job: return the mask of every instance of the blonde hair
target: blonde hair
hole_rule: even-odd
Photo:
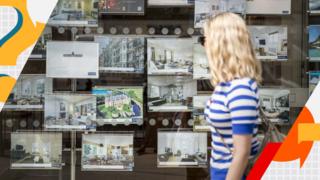
[[[227,82],[233,80],[237,78],[246,78],[246,77],[254,79],[259,83],[262,81],[261,73],[262,74],[261,66],[260,62],[256,60],[255,53],[253,49],[251,40],[249,32],[247,28],[244,20],[239,16],[235,14],[231,13],[222,13],[218,15],[209,19],[205,24],[204,30],[205,36],[205,47],[206,51],[209,61],[209,65],[212,78],[211,82],[213,87],[222,82]]]

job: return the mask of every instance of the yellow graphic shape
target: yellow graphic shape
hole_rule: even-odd
[[[7,76],[3,77],[0,77],[0,102],[1,102],[5,103],[16,82],[16,80],[14,78]]]
[[[298,124],[298,141],[299,143],[303,142],[312,141],[320,141],[320,124],[308,123]]]
[[[0,65],[7,66],[15,66],[17,62],[18,56],[26,49],[36,42],[38,38],[41,34],[45,27],[45,24],[37,22],[35,26],[31,19],[27,10],[27,0],[0,0],[0,6],[6,6],[16,8],[21,13],[23,17],[22,26],[19,31],[4,44],[0,47]],[[1,94],[3,94],[2,91]]]

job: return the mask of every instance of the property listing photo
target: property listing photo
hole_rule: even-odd
[[[193,97],[193,108],[196,109],[205,109],[206,106],[208,101],[211,99],[211,95],[209,94],[200,94]]]
[[[193,131],[196,132],[203,132],[201,131],[209,132],[211,131],[211,127],[204,114],[204,110],[202,109],[194,109],[193,112]]]
[[[312,13],[320,13],[320,1],[318,0],[309,0],[309,9],[311,12]]]
[[[246,6],[246,14],[253,15],[290,15],[291,13],[291,0],[245,0],[247,1]],[[316,1],[318,0],[314,0]]]
[[[104,36],[94,36],[94,41],[99,44],[99,70],[103,72],[122,72],[126,73],[129,72],[144,73],[145,46],[145,39],[138,37],[126,37]]]
[[[308,27],[309,31],[309,57],[310,61],[320,61],[320,25],[311,25]]]
[[[188,6],[193,5],[195,0],[147,0],[148,4],[148,6]]]
[[[120,15],[128,14],[129,15],[142,15],[144,14],[145,6],[145,0],[100,0],[99,3],[99,13],[107,14]]]
[[[11,157],[11,169],[60,169],[62,166],[62,133],[37,132],[12,132],[11,135],[11,147],[10,151]]]
[[[191,38],[147,38],[148,54],[148,74],[152,75],[153,74],[157,75],[162,74],[166,75],[183,74],[192,74],[193,70],[193,44],[194,40]]]
[[[157,160],[158,164],[158,167],[203,167],[207,166],[207,133],[205,132],[180,131],[175,131],[159,130],[158,133],[158,152],[157,150],[158,156]]]
[[[97,113],[96,106],[97,100],[94,95],[64,94],[48,94],[45,98],[45,118],[44,120],[45,128],[50,129],[75,130],[96,130],[96,111]]]
[[[19,77],[16,84],[14,88],[11,92],[4,107],[5,109],[16,110],[26,109],[35,110],[43,110],[44,100],[44,93],[45,95],[47,81],[46,80],[46,76],[43,74],[28,75],[24,74]]]
[[[287,123],[289,122],[290,108],[289,100],[290,90],[286,89],[272,89],[264,88],[259,90],[260,101],[260,105],[265,114],[272,122],[277,123]]]
[[[93,87],[92,94],[96,95],[97,99],[97,105],[96,103],[97,113],[96,117],[97,119],[98,125],[111,124],[139,124],[143,119],[143,87]]]
[[[172,112],[179,111],[177,112],[192,111],[192,102],[193,96],[197,95],[197,82],[191,78],[193,76],[148,76],[148,110],[151,112]]]
[[[194,27],[197,28],[202,28],[205,22],[209,17],[213,16],[222,12],[231,12],[239,14],[244,14],[246,9],[246,0],[195,0],[195,8]]]
[[[288,36],[287,31],[287,27],[285,26],[248,26],[249,30],[251,34],[252,41],[256,55],[259,60],[272,61],[284,61],[288,60],[288,53],[287,49],[288,47],[287,40]]]
[[[42,34],[38,40],[29,58],[32,59],[45,59],[46,57],[46,45],[47,41],[51,41],[52,39],[52,29],[48,27],[46,27],[42,33]]]
[[[310,72],[309,73],[309,94],[310,96],[313,92],[318,83],[319,83],[320,79],[320,71],[312,71]]]
[[[47,77],[54,78],[76,78],[91,79],[95,79],[99,78],[99,44],[94,42],[65,41],[51,41],[47,43],[47,50],[46,73]]]
[[[126,133],[120,134],[112,134],[83,134],[82,139],[82,159],[81,157],[82,165],[82,170],[87,171],[132,171],[134,166],[134,161],[133,138],[133,134],[124,134]]]
[[[94,27],[98,26],[98,4],[99,4],[98,0],[59,0],[49,19],[48,24],[52,26],[90,26]]]
[[[210,74],[210,69],[209,67],[207,55],[204,47],[199,43],[195,43],[193,49],[193,78],[196,79],[210,79],[211,75]]]
[[[193,97],[193,108],[194,108],[192,113],[193,115],[193,131],[197,132],[200,131],[207,131],[207,132],[211,130],[210,125],[207,121],[204,114],[204,110],[208,101],[211,99],[211,95],[207,94],[202,94]]]

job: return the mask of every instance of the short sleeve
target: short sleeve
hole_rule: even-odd
[[[253,134],[258,121],[258,113],[259,101],[256,88],[253,88],[251,84],[247,82],[239,82],[232,86],[229,91],[227,97],[228,102],[227,105],[229,109],[232,123],[232,134],[245,135]]]

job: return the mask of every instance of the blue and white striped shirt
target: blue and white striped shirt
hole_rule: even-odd
[[[219,134],[222,136],[225,142],[233,151],[233,141],[232,136],[233,134],[242,135],[247,135],[252,134],[253,136],[252,141],[251,156],[254,156],[257,152],[259,147],[259,143],[257,139],[259,112],[259,102],[258,89],[256,81],[249,78],[244,78],[240,79],[236,79],[232,81],[220,84],[216,86],[210,100],[208,100],[205,112],[207,121],[218,130],[219,135],[212,126],[212,150],[210,163],[211,167],[219,171],[224,171],[229,169],[232,159],[232,155],[223,142]]]

